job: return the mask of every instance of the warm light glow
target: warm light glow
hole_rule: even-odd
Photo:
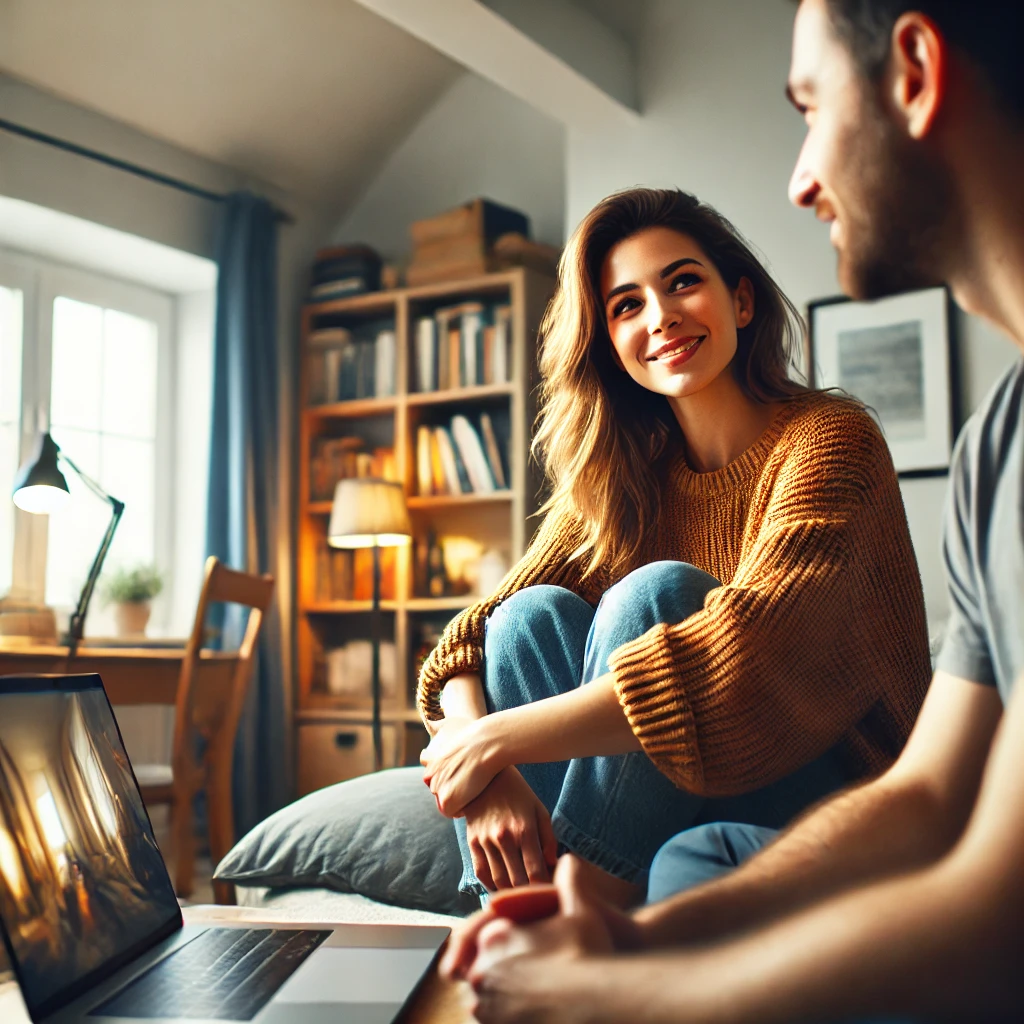
[[[327,538],[331,546],[339,548],[369,548],[375,545],[381,547],[391,547],[409,544],[412,538],[405,534],[350,534]]]
[[[51,514],[62,508],[69,498],[68,492],[56,487],[45,485],[35,485],[20,488],[13,494],[13,502],[18,508],[33,514]]]
[[[52,792],[47,788],[35,801],[38,819],[48,846],[55,853],[63,851],[67,844],[68,840],[58,813]]]
[[[5,828],[0,827],[0,874],[5,880],[13,898],[18,901],[24,898],[26,891],[26,882],[17,849],[13,839]]]

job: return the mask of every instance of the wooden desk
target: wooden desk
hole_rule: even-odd
[[[407,1010],[400,1018],[400,1024],[473,1024],[473,1019],[467,1012],[463,1001],[465,988],[464,984],[444,982],[433,969],[427,977]],[[263,913],[251,908],[196,906],[184,908],[185,923],[210,923],[251,920],[271,924],[276,916],[272,913]],[[5,1024],[31,1024],[16,984],[12,981],[6,984],[0,983],[0,1020]],[[297,922],[282,916],[281,921],[294,926]]]
[[[47,673],[99,673],[110,701],[114,705],[152,704],[175,705],[178,680],[185,648],[145,647],[80,647],[69,663],[67,646],[27,646],[0,648],[0,675]],[[199,655],[203,661],[234,663],[238,654],[204,651]]]

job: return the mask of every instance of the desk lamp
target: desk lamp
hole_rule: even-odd
[[[330,546],[350,549],[368,547],[373,548],[373,588],[371,629],[372,651],[372,674],[371,683],[373,704],[372,721],[375,771],[382,767],[380,660],[380,548],[408,544],[411,540],[411,527],[402,489],[400,484],[372,478],[341,480],[335,489],[327,539]]]
[[[71,469],[95,495],[112,506],[113,513],[80,595],[77,606],[70,619],[68,632],[64,640],[69,649],[69,659],[73,658],[82,639],[88,606],[103,564],[124,509],[124,503],[108,494],[66,455],[47,432],[40,436],[35,452],[21,467],[15,477],[13,489],[13,501],[20,509],[35,514],[48,514],[58,510],[69,498],[68,485],[58,463],[61,462]]]

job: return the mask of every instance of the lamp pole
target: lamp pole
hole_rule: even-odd
[[[372,653],[372,674],[371,678],[372,700],[372,731],[374,751],[374,763],[375,771],[379,771],[383,765],[381,709],[380,656],[380,606],[381,572],[380,545],[376,541],[373,545],[373,591],[371,625]]]

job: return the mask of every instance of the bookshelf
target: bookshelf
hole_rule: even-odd
[[[532,534],[540,481],[528,455],[536,409],[536,332],[555,281],[529,268],[517,268],[463,280],[373,293],[305,305],[302,315],[301,344],[296,731],[297,772],[300,794],[372,770],[371,694],[329,686],[328,662],[364,648],[370,629],[370,595],[361,593],[359,564],[338,573],[338,554],[327,553],[325,538],[332,505],[327,491],[333,474],[324,472],[323,451],[349,451],[350,464],[363,457],[362,470],[382,471],[403,483],[414,534],[414,546],[392,549],[382,589],[382,635],[394,653],[382,651],[383,733],[386,766],[415,763],[427,737],[415,709],[417,655],[452,616],[478,598],[475,592],[428,596],[416,564],[428,534],[500,553],[510,565],[521,556]],[[504,381],[421,391],[423,366],[416,335],[420,320],[462,303],[482,303],[485,321],[492,310],[505,306],[508,347]],[[417,470],[417,443],[424,427],[433,432],[459,414],[478,424],[483,413],[501,428],[508,487],[488,493],[423,493]],[[394,332],[394,394],[340,397],[325,386],[321,340],[341,331],[361,340],[383,330]]]

